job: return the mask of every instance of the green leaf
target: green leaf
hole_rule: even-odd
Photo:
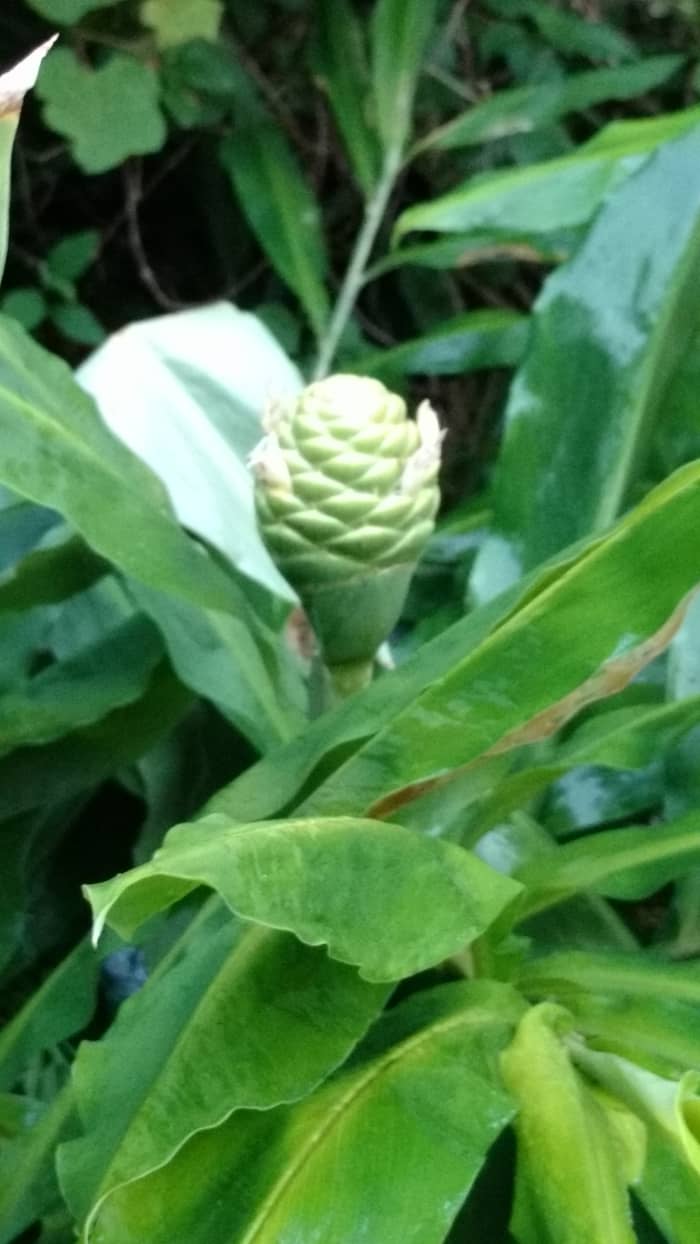
[[[0,759],[0,818],[4,819],[41,807],[53,807],[81,792],[88,791],[106,778],[119,772],[146,753],[181,720],[193,702],[192,694],[176,679],[167,663],[163,662],[156,670],[144,696],[134,703],[113,711],[99,722],[43,746],[21,748]]]
[[[609,192],[624,182],[659,145],[692,129],[700,119],[700,108],[695,108],[654,118],[611,123],[572,154],[539,164],[502,170],[469,180],[455,190],[429,203],[415,205],[402,213],[395,227],[396,241],[414,230],[480,235],[485,245],[506,241],[529,242],[536,246],[551,234],[585,225]]]
[[[43,17],[49,21],[60,25],[71,26],[78,22],[88,13],[103,8],[113,7],[124,0],[27,0],[28,5]]]
[[[356,176],[364,192],[368,195],[377,181],[379,169],[379,147],[367,107],[370,83],[363,28],[349,0],[317,0],[315,11],[316,20],[311,55],[313,74],[327,94]]]
[[[253,483],[246,459],[263,434],[261,416],[270,396],[294,394],[301,386],[301,376],[257,318],[222,302],[209,306],[138,322],[115,333],[78,371],[79,382],[93,396],[108,427],[164,482],[180,522],[222,553],[240,572],[283,599],[294,600],[291,590],[276,569],[259,536],[254,512]]]
[[[697,1072],[685,1073],[679,1081],[666,1079],[652,1073],[617,1055],[588,1048],[581,1042],[573,1044],[573,1051],[576,1061],[590,1077],[621,1100],[650,1124],[653,1129],[659,1129],[674,1144],[679,1158],[700,1177],[700,1099],[697,1095],[700,1077]]]
[[[700,554],[686,536],[700,520],[700,466],[687,466],[654,492],[606,537],[569,553],[441,633],[410,661],[307,730],[301,738],[250,770],[211,801],[210,808],[243,821],[269,817],[287,807],[298,807],[302,785],[308,811],[336,813],[362,812],[391,792],[479,760],[509,733],[508,748],[535,741],[526,734],[513,734],[539,714],[555,706],[534,731],[537,741],[562,724],[555,703],[592,678],[588,691],[599,697],[619,689],[604,664],[619,653],[622,637],[653,635],[700,576]],[[685,558],[677,558],[678,547],[688,548]]]
[[[500,754],[551,736],[583,706],[619,691],[644,664],[667,646],[681,622],[700,573],[700,549],[695,559],[690,545],[683,559],[675,555],[697,520],[700,507],[700,465],[677,473],[625,519],[607,537],[588,546],[552,581],[543,576],[539,591],[526,593],[522,604],[494,633],[433,679],[432,683],[300,805],[304,814],[332,815],[339,810],[389,816],[403,805]],[[633,637],[642,641],[640,648],[628,647]],[[460,623],[439,638],[459,633]],[[650,580],[655,584],[654,594],[647,591]]]
[[[11,194],[11,160],[13,146],[23,100],[27,92],[33,88],[43,60],[55,41],[51,39],[0,77],[0,279],[4,269],[7,250],[8,228]]]
[[[590,776],[590,794],[596,823],[609,818],[596,813],[604,811],[605,784],[622,775],[629,778],[635,790],[644,798],[644,785],[638,772],[663,755],[683,733],[700,721],[700,696],[687,699],[660,705],[642,705],[619,709],[611,708],[586,722],[563,742],[544,763],[523,763],[512,773],[503,778],[497,773],[492,790],[479,800],[463,821],[464,831],[461,841],[472,841],[515,809],[525,805],[546,787],[573,772],[580,782],[573,792],[583,798],[587,793],[586,779]],[[566,787],[567,798],[572,795],[572,787]]]
[[[23,496],[54,509],[66,517],[96,552],[106,557],[139,580],[202,605],[237,612],[241,600],[235,585],[213,561],[184,535],[172,517],[167,497],[157,478],[111,434],[101,422],[91,400],[78,388],[65,364],[31,341],[11,319],[0,319],[0,481]]]
[[[236,915],[270,927],[289,930],[309,945],[326,944],[332,958],[358,965],[366,980],[391,981],[413,974],[453,954],[479,935],[519,893],[519,887],[458,847],[430,839],[396,825],[348,818],[239,824],[221,816],[209,816],[200,821],[174,827],[151,862],[107,882],[85,888],[95,915],[94,934],[97,939],[106,921],[127,935],[148,917],[203,884],[214,888]]]
[[[159,628],[174,669],[183,683],[209,700],[263,752],[290,738],[300,730],[305,719],[306,689],[286,647],[278,636],[268,633],[252,612],[239,618],[220,612],[204,610],[133,583],[129,590],[138,605]]]
[[[89,1022],[95,1008],[99,971],[99,959],[86,938],[78,944],[47,977],[5,1026],[0,1036],[0,1088],[9,1089],[32,1058],[78,1032]]]
[[[577,1031],[588,1038],[596,1047],[609,1050],[658,1074],[673,1077],[686,1070],[695,1072],[700,1062],[700,1042],[698,1038],[698,1007],[675,999],[618,995],[604,995],[583,993],[566,1004],[574,1017]]]
[[[109,570],[109,565],[89,548],[80,537],[68,536],[60,542],[30,553],[19,561],[11,570],[0,576],[0,613],[29,609],[38,605],[56,603],[86,589],[99,580]]]
[[[388,989],[363,982],[352,969],[333,962],[319,949],[309,949],[288,935],[238,924],[221,904],[209,902],[170,953],[167,970],[158,970],[148,983],[121,1008],[117,1020],[102,1041],[82,1044],[74,1069],[74,1092],[86,1134],[62,1149],[59,1162],[62,1187],[78,1220],[99,1218],[104,1203],[116,1189],[164,1165],[196,1131],[220,1126],[234,1110],[263,1110],[304,1096],[344,1060],[383,1006]],[[124,1067],[132,1068],[125,1080]]]
[[[0,756],[22,745],[45,743],[99,720],[115,709],[133,702],[142,696],[162,655],[162,647],[157,630],[150,621],[138,617],[110,630],[101,640],[81,651],[74,657],[51,665],[20,686],[0,696]]]
[[[327,265],[321,218],[313,192],[305,180],[296,158],[279,126],[255,108],[246,123],[242,125],[220,145],[220,159],[240,201],[240,205],[274,269],[300,300],[316,336],[321,337],[329,314],[328,296],[324,283]]]
[[[80,303],[69,301],[54,305],[50,311],[50,317],[57,329],[69,340],[84,346],[96,346],[102,343],[106,336],[106,331],[90,308]]]
[[[700,1006],[700,963],[676,963],[645,957],[639,954],[603,953],[572,950],[549,954],[525,962],[516,977],[517,987],[529,996],[541,997],[553,995],[566,1005],[569,997],[587,993],[618,994],[628,997],[668,998]]]
[[[0,310],[2,314],[14,318],[29,332],[35,330],[44,320],[48,310],[46,300],[41,290],[35,287],[18,287],[5,294],[0,303]]]
[[[141,6],[140,14],[142,22],[155,31],[157,46],[162,49],[199,38],[214,41],[218,36],[223,10],[222,0],[146,0]]]
[[[542,1004],[524,1015],[512,1044],[500,1057],[504,1082],[520,1107],[515,1126],[518,1143],[516,1198],[512,1229],[520,1244],[635,1244],[619,1151],[607,1114],[572,1065],[564,1038],[572,1024],[565,1011],[551,1004]]]
[[[414,154],[430,149],[446,150],[500,139],[511,135],[530,132],[538,127],[550,124],[570,112],[582,111],[609,99],[625,100],[643,94],[666,80],[682,65],[682,56],[669,55],[649,58],[618,67],[598,69],[498,92],[427,135],[415,145]]]
[[[387,157],[398,159],[411,133],[414,96],[427,44],[433,34],[437,12],[437,0],[379,0],[372,9],[371,26],[372,80],[376,123]]]
[[[393,348],[378,350],[353,361],[352,370],[360,374],[372,375],[378,378],[415,374],[436,375],[454,375],[481,368],[512,367],[520,361],[525,351],[529,333],[529,324],[526,316],[506,310],[483,310],[464,314],[442,322],[437,329]]]
[[[44,106],[44,118],[47,126],[68,139],[76,162],[88,174],[102,173],[117,166],[130,156],[158,151],[165,141],[166,127],[158,104],[158,82],[154,71],[135,57],[115,52],[107,62],[97,69],[86,68],[67,47],[54,50],[44,68],[37,89]]]
[[[99,230],[87,229],[65,236],[48,251],[46,263],[52,275],[64,281],[77,281],[95,260],[100,246],[101,236]]]
[[[618,26],[591,19],[588,14],[582,15],[572,11],[555,9],[540,0],[515,0],[518,14],[528,17],[547,41],[558,50],[567,55],[585,56],[591,59],[612,60],[634,58],[638,54],[635,45]],[[508,13],[513,12],[512,0],[508,0]]]
[[[606,896],[621,899],[636,899],[645,897],[700,864],[700,812],[695,811],[667,825],[607,830],[553,848],[552,852],[524,867],[516,874],[530,892],[524,900],[524,909],[529,912],[554,903],[578,890],[593,890]]]
[[[440,1244],[493,1142],[512,1117],[512,1107],[495,1074],[493,1061],[522,1010],[521,1002],[508,988],[488,981],[444,986],[412,998],[390,1012],[365,1041],[348,1065],[309,1099],[291,1108],[235,1114],[225,1126],[201,1133],[182,1148],[172,1162],[144,1180],[118,1191],[104,1206],[89,1237],[105,1244],[169,1244],[175,1238],[197,1244],[226,1239],[259,1244],[287,1244],[314,1239],[360,1244],[370,1240],[390,1244]]]
[[[38,1218],[60,1202],[54,1163],[56,1143],[75,1132],[75,1118],[71,1090],[66,1086],[57,1096],[38,1122],[14,1140],[0,1145],[0,1244],[10,1244]]]
[[[607,526],[626,505],[647,449],[653,421],[663,409],[666,385],[698,326],[693,296],[700,273],[700,132],[699,128],[659,150],[640,172],[609,198],[576,258],[549,278],[535,307],[531,348],[511,391],[505,436],[494,486],[495,534],[478,555],[473,574],[474,592],[490,592],[503,585],[504,547],[508,550],[509,573],[515,575],[573,541]]]

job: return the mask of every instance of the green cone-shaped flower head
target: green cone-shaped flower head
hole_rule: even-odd
[[[337,375],[310,385],[297,398],[272,403],[265,417],[266,436],[250,458],[256,474],[256,505],[262,535],[279,568],[298,592],[309,613],[328,663],[371,658],[397,620],[414,567],[432,531],[439,498],[437,480],[442,436],[435,413],[427,403],[421,404],[415,421],[408,420],[404,401],[375,380],[351,375]]]

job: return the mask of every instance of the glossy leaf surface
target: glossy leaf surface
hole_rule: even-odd
[[[693,180],[687,169],[700,169],[700,128],[656,152],[644,168],[609,198],[575,259],[550,277],[535,307],[531,348],[511,391],[505,437],[494,488],[496,534],[479,555],[473,580],[476,593],[504,582],[489,565],[504,566],[504,541],[508,547],[513,573],[531,567],[573,541],[607,526],[626,504],[637,469],[643,464],[653,420],[662,412],[666,384],[697,328],[692,299],[700,273],[700,171]]]
[[[87,890],[95,916],[96,937],[107,921],[122,932],[132,931],[149,916],[200,885],[212,886],[237,915],[273,928],[288,929],[309,945],[327,944],[331,957],[357,965],[368,980],[393,981],[439,962],[481,933],[520,892],[516,883],[492,871],[474,856],[455,845],[433,841],[396,825],[348,818],[269,822],[245,826],[216,815],[190,825],[176,826],[149,864]]]
[[[516,611],[485,640],[421,694],[314,792],[302,807],[316,814],[372,808],[384,815],[426,791],[425,779],[444,777],[453,765],[462,766],[549,736],[586,704],[622,689],[641,661],[667,646],[682,621],[687,601],[670,622],[669,616],[700,578],[700,563],[685,539],[700,505],[700,468],[690,466],[656,490],[606,538],[588,548],[567,570]],[[623,635],[627,652],[615,664]],[[647,592],[650,578],[656,583],[654,595]],[[602,598],[609,602],[604,613],[599,609]]]
[[[526,909],[551,902],[575,890],[592,890],[610,897],[629,899],[645,897],[700,863],[700,814],[696,811],[667,825],[608,830],[561,845],[519,871],[518,875],[527,885],[529,893],[525,903]]]
[[[496,1077],[495,1058],[521,1012],[521,1003],[507,987],[488,982],[445,986],[410,999],[384,1018],[344,1069],[307,1100],[292,1109],[236,1114],[222,1127],[199,1135],[185,1146],[170,1165],[110,1198],[87,1239],[109,1244],[164,1244],[175,1236],[199,1244],[215,1239],[230,1244],[287,1244],[317,1237],[357,1244],[370,1239],[389,1244],[439,1244],[481,1166],[489,1147],[512,1116],[512,1105]]]
[[[623,182],[661,144],[694,128],[700,119],[700,109],[690,110],[656,118],[612,123],[574,153],[542,163],[499,171],[470,180],[453,191],[431,202],[410,207],[399,218],[395,231],[397,241],[411,231],[456,232],[464,235],[479,234],[483,245],[506,241],[535,242],[544,236],[585,225],[608,193]]]

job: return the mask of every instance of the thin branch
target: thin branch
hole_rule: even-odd
[[[139,209],[142,198],[141,165],[127,164],[125,170],[126,209],[129,241],[136,263],[140,279],[159,307],[166,311],[179,311],[188,305],[170,296],[161,286],[149,262],[141,233],[139,217]]]
[[[357,236],[354,248],[343,280],[329,325],[320,344],[318,359],[314,375],[316,379],[323,378],[329,370],[365,279],[367,264],[390,198],[400,166],[400,151],[391,151],[386,154],[383,170],[374,191],[366,204],[363,224]]]

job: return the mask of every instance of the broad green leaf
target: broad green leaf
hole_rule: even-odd
[[[686,539],[700,512],[700,466],[679,472],[653,493],[605,538],[592,544],[558,577],[526,600],[481,644],[469,651],[362,747],[301,805],[305,814],[324,815],[362,811],[384,816],[483,760],[551,736],[583,707],[622,689],[644,664],[667,646],[682,621],[690,593],[700,577],[700,550],[696,559]],[[684,558],[677,558],[677,548],[687,546]],[[653,579],[655,592],[647,590]]]
[[[91,548],[137,579],[201,605],[237,612],[242,603],[234,583],[180,530],[173,517],[165,491],[155,476],[106,429],[91,400],[78,387],[65,364],[32,341],[11,319],[0,320],[0,481],[20,495],[59,511],[86,540]]]
[[[334,770],[417,697],[432,680],[441,676],[457,662],[465,651],[478,644],[509,611],[520,595],[520,588],[513,588],[501,598],[480,608],[421,649],[418,655],[397,670],[370,685],[361,696],[351,698],[307,727],[305,731],[285,749],[260,762],[215,796],[208,807],[242,820],[266,819],[292,803],[305,783],[316,785],[321,778],[314,779],[315,772],[322,763]]]
[[[654,478],[661,478],[684,463],[700,456],[700,414],[697,401],[697,393],[700,382],[700,338],[696,337],[679,363],[669,382],[664,409],[664,417],[655,428],[650,469]]]
[[[20,686],[0,696],[0,757],[17,747],[46,743],[96,722],[113,710],[138,700],[144,693],[162,656],[162,647],[157,630],[149,620],[137,617],[111,630],[101,640],[68,659],[51,665]]]
[[[411,133],[414,96],[426,48],[435,27],[437,8],[437,0],[378,0],[373,9],[371,20],[371,42],[373,97],[376,122],[387,158],[398,159]]]
[[[43,60],[55,42],[53,38],[0,77],[0,280],[4,269],[7,249],[11,189],[11,157],[14,140],[24,97],[34,86]]]
[[[142,22],[154,31],[158,47],[163,49],[196,39],[215,40],[218,36],[223,10],[222,0],[146,0],[141,6],[140,13]]]
[[[388,1244],[441,1244],[492,1143],[512,1117],[512,1106],[497,1078],[494,1061],[523,1009],[520,1000],[507,987],[490,982],[447,985],[409,999],[383,1018],[346,1067],[307,1100],[287,1109],[237,1113],[222,1127],[201,1133],[181,1149],[172,1162],[144,1180],[120,1190],[106,1202],[86,1240],[110,1244],[170,1244],[174,1238],[200,1244],[226,1240],[236,1244],[287,1244],[314,1239],[359,1244],[372,1240]]]
[[[608,193],[624,182],[659,145],[696,127],[700,119],[700,109],[695,108],[652,118],[611,123],[572,154],[542,163],[499,171],[469,180],[455,190],[429,203],[415,205],[402,213],[395,228],[396,241],[415,230],[480,235],[485,245],[510,240],[537,244],[544,237],[586,224]]]
[[[83,171],[92,174],[102,173],[117,166],[130,156],[158,151],[165,141],[166,129],[158,99],[158,79],[153,69],[137,58],[118,52],[97,69],[86,67],[69,48],[57,48],[47,61],[36,89],[44,105],[44,119],[47,126],[68,139],[74,159]]]
[[[60,1155],[60,1182],[77,1219],[92,1221],[114,1190],[164,1165],[196,1131],[220,1126],[234,1110],[265,1109],[305,1096],[345,1059],[383,1006],[388,989],[363,982],[354,970],[329,960],[323,951],[307,947],[288,935],[237,923],[221,904],[206,905],[169,956],[172,966],[160,971],[122,1007],[116,1021],[102,1041],[82,1044],[74,1069],[74,1095],[86,1134],[63,1148]]]
[[[329,315],[329,302],[324,280],[327,264],[321,218],[316,200],[282,131],[268,116],[253,109],[250,116],[220,146],[220,159],[238,197],[241,206],[264,252],[278,274],[300,299],[316,338],[322,334]]]
[[[620,640],[653,635],[700,577],[700,556],[686,535],[700,519],[700,467],[688,466],[653,493],[605,538],[573,551],[440,634],[405,665],[382,679],[357,698],[309,728],[299,740],[257,765],[212,800],[209,808],[244,821],[268,817],[289,805],[298,806],[301,786],[308,808],[344,814],[361,810],[407,784],[447,774],[452,766],[466,766],[482,757],[509,733],[508,748],[540,740],[562,723],[556,707],[545,721],[538,716],[593,678],[579,704],[624,686],[604,664],[620,652]],[[523,728],[536,716],[534,735],[510,733]],[[687,547],[687,557],[677,558],[678,547]],[[664,633],[652,645],[664,644]],[[652,578],[656,592],[647,592]],[[319,767],[323,759],[331,774]]]
[[[226,613],[201,609],[132,582],[129,589],[137,604],[159,628],[173,667],[182,682],[209,700],[250,739],[261,753],[290,738],[302,728],[307,691],[283,640],[265,629],[252,610],[238,618]]]
[[[529,333],[529,318],[515,312],[494,309],[466,313],[443,322],[436,330],[392,348],[374,351],[353,361],[352,370],[360,374],[371,375],[384,379],[396,376],[417,374],[436,375],[457,375],[480,368],[511,367],[519,363],[526,349]]]
[[[604,815],[605,777],[627,777],[644,796],[644,785],[638,772],[665,753],[677,738],[700,721],[700,697],[694,696],[687,699],[660,705],[613,708],[585,722],[542,762],[529,763],[526,752],[513,773],[503,777],[497,772],[494,777],[493,789],[480,799],[462,822],[462,842],[472,841],[503,819],[513,810],[524,806],[547,786],[572,773],[581,777],[590,774],[590,815],[595,824],[610,818]]]
[[[619,1150],[605,1110],[572,1065],[565,1038],[571,1027],[570,1017],[561,1008],[545,1003],[532,1009],[522,1020],[512,1043],[501,1056],[502,1078],[519,1106],[515,1127],[518,1143],[516,1198],[512,1229],[519,1244],[635,1244]]]
[[[349,0],[317,0],[315,8],[316,21],[311,56],[314,75],[327,94],[356,176],[366,196],[373,188],[378,176],[380,159],[377,137],[368,114],[369,73],[362,25]]]
[[[666,385],[698,326],[692,303],[700,271],[700,127],[658,151],[640,172],[610,196],[576,257],[548,279],[535,307],[530,350],[510,392],[505,435],[494,485],[495,534],[478,555],[473,575],[474,592],[493,591],[499,579],[490,562],[502,567],[505,541],[514,575],[540,562],[560,547],[607,526],[628,502],[638,469],[643,465],[653,421],[662,413]]]
[[[366,980],[391,981],[419,972],[456,952],[481,933],[520,892],[517,884],[491,870],[474,856],[452,844],[432,840],[397,825],[349,818],[277,821],[246,825],[215,815],[173,828],[150,863],[85,890],[95,912],[94,934],[97,939],[106,921],[127,935],[151,915],[203,884],[214,888],[237,916],[274,928],[289,930],[309,946],[327,945],[331,957],[357,965]]]
[[[540,126],[549,124],[570,112],[583,110],[609,99],[626,99],[641,95],[663,82],[682,66],[681,56],[668,55],[655,57],[612,68],[608,67],[565,76],[559,79],[533,83],[496,93],[426,136],[416,144],[415,153],[431,148],[446,150],[484,142],[530,131]]]
[[[606,830],[553,848],[551,852],[527,865],[516,874],[528,890],[521,909],[529,912],[556,902],[578,890],[592,890],[608,897],[634,899],[645,897],[700,864],[700,812],[695,811],[667,825]]]
[[[73,1102],[69,1086],[65,1086],[38,1121],[34,1125],[11,1141],[0,1143],[0,1244],[10,1244],[38,1218],[60,1202],[56,1178],[54,1161],[56,1144],[74,1133],[76,1128]]]
[[[238,570],[280,597],[291,600],[294,595],[273,564],[259,536],[254,511],[252,477],[245,460],[262,435],[261,416],[270,397],[294,395],[301,386],[301,376],[257,317],[221,303],[138,322],[115,333],[78,371],[78,381],[93,397],[110,429],[164,482],[180,522],[221,552]]]
[[[95,1007],[99,970],[99,959],[87,940],[82,940],[53,971],[5,1026],[0,1036],[0,1087],[7,1089],[13,1085],[20,1073],[34,1056],[66,1039],[82,1029],[91,1018]]]

